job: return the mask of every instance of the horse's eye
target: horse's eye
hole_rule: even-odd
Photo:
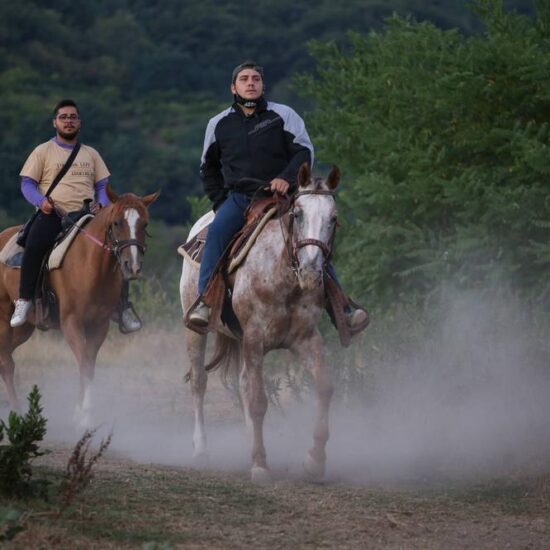
[[[300,220],[302,217],[302,211],[300,210],[295,210],[294,215],[297,220]]]
[[[114,221],[113,224],[116,228],[117,227],[119,226],[119,222],[118,221]]]
[[[331,224],[335,224],[337,221],[337,217],[335,214],[333,217],[332,215],[330,222],[331,220]]]

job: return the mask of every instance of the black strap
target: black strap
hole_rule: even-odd
[[[80,143],[76,143],[71,153],[63,166],[46,192],[45,196],[48,197],[53,191],[60,181],[65,175],[75,159],[80,149]]]

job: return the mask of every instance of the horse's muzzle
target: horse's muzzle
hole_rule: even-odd
[[[123,277],[125,281],[135,280],[141,276],[142,262],[141,257],[137,260],[131,258],[129,259],[124,259],[121,263],[121,270]]]
[[[314,270],[305,268],[299,268],[297,273],[298,279],[299,284],[302,291],[312,291],[318,289],[322,285],[323,281],[323,275],[322,271],[318,270]]]

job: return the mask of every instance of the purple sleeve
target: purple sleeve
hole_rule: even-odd
[[[103,206],[107,206],[110,202],[106,192],[106,187],[108,183],[108,177],[95,183],[95,194],[96,202],[100,203]]]
[[[45,197],[38,189],[38,182],[31,178],[24,175],[21,180],[21,190],[24,197],[29,203],[36,207],[40,207]]]

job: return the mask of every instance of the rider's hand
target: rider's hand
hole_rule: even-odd
[[[95,215],[96,214],[99,212],[102,207],[102,204],[97,202],[92,202],[90,205],[90,209],[91,213]]]
[[[281,178],[274,178],[270,183],[270,189],[273,193],[286,194],[289,188],[289,183],[285,180]]]
[[[45,198],[41,204],[40,209],[43,213],[48,215],[52,213],[54,209],[53,205],[49,198]]]

